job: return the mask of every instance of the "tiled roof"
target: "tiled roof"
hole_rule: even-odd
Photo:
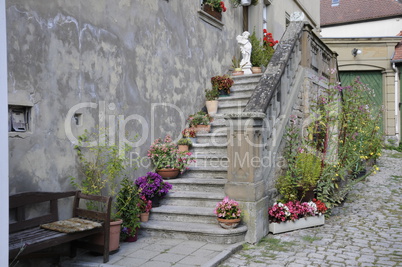
[[[332,6],[332,0],[320,0],[321,20],[321,26],[328,26],[338,24],[354,22],[359,22],[369,20],[400,16],[402,17],[402,1],[392,0],[339,0],[339,6]]]
[[[395,48],[395,53],[392,59],[392,61],[402,61],[402,41],[398,43]],[[402,31],[399,31],[401,32],[396,35],[398,36],[402,36]]]

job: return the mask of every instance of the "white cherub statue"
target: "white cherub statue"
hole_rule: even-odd
[[[236,38],[237,41],[240,46],[240,49],[242,54],[242,58],[240,64],[240,65],[244,71],[245,74],[251,74],[251,64],[250,59],[252,48],[252,46],[249,40],[250,33],[247,31],[243,31],[242,35],[238,35]]]

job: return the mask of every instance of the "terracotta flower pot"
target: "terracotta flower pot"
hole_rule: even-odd
[[[244,71],[240,70],[240,71],[233,70],[235,71],[232,71],[232,76],[235,76],[244,75]]]
[[[147,222],[149,219],[149,212],[144,212],[146,213],[142,213],[141,212],[140,217],[141,222]]]
[[[197,125],[195,128],[195,130],[197,134],[200,133],[209,133],[210,131],[210,125]]]
[[[189,146],[187,145],[178,145],[178,149],[180,152],[184,152],[189,151]]]
[[[239,223],[240,223],[241,219],[242,218],[232,219],[226,219],[220,218],[218,217],[217,219],[219,223],[220,226],[225,229],[231,229],[236,228]]]
[[[119,220],[115,221],[111,221],[110,224],[109,248],[109,252],[115,251],[119,249],[121,225],[123,222],[122,220]],[[92,243],[103,246],[104,242],[104,235],[103,233],[99,233],[97,234],[96,234],[92,237],[91,242]]]
[[[179,169],[159,169],[155,171],[163,178],[166,179],[171,179],[175,178],[179,175],[180,171]]]
[[[263,73],[262,72],[262,71],[261,67],[252,67],[251,70],[253,74]]]

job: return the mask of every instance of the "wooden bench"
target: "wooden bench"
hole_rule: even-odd
[[[89,250],[103,254],[103,259],[104,263],[109,262],[109,238],[111,203],[111,197],[95,196],[82,194],[80,191],[70,191],[68,192],[27,192],[15,194],[9,197],[10,211],[10,220],[14,216],[13,221],[10,221],[9,228],[9,258],[11,259],[35,252],[58,245],[66,243],[70,243],[70,257],[75,257],[77,247],[83,247]],[[40,225],[57,221],[59,220],[58,211],[58,200],[74,196],[72,217],[76,217],[83,218],[88,220],[100,222],[103,226],[94,229],[70,233],[65,233],[41,228]],[[41,203],[45,203],[49,204],[49,210],[33,218],[27,218],[27,206]],[[80,204],[80,200],[84,200],[98,202],[104,204],[105,210],[100,212],[88,210],[84,208]],[[103,233],[104,239],[104,245],[96,245],[85,242],[79,239],[93,235],[98,233]],[[71,241],[77,241],[72,244]]]

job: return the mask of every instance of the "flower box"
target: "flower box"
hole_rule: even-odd
[[[325,223],[325,217],[324,215],[320,215],[318,216],[314,216],[306,217],[293,221],[287,221],[279,223],[269,223],[269,232],[271,232],[275,234],[292,231],[300,229],[318,226],[324,225]]]

